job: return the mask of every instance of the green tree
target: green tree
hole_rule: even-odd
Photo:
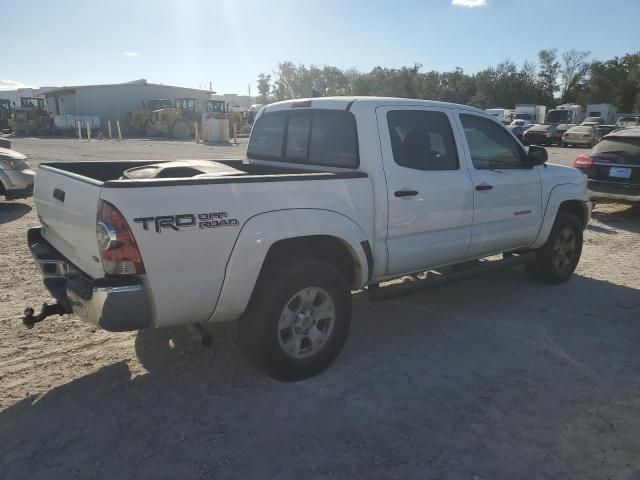
[[[561,100],[563,103],[574,102],[579,102],[584,95],[591,65],[587,60],[592,53],[588,51],[577,51],[573,49],[563,53],[562,58],[562,65],[560,70],[561,86]]]
[[[539,81],[544,97],[544,105],[552,105],[554,102],[554,95],[557,90],[558,92],[558,79],[560,72],[560,64],[557,58],[557,49],[544,49],[538,52],[539,70],[540,70],[538,75]]]
[[[260,97],[260,103],[265,104],[268,102],[268,96],[270,92],[271,88],[271,75],[261,73],[258,77],[258,90]]]

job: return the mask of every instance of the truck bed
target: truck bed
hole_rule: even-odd
[[[261,221],[269,224],[269,228],[259,227],[251,241],[262,242],[260,235],[295,228],[309,217],[311,211],[329,212],[341,219],[360,219],[362,231],[372,230],[372,187],[366,173],[360,171],[328,172],[253,165],[240,160],[208,161],[200,169],[209,169],[209,173],[195,172],[192,166],[201,161],[160,162],[148,160],[144,161],[88,162],[68,162],[42,164],[36,177],[35,202],[42,226],[42,238],[79,271],[91,279],[104,278],[96,234],[96,213],[102,200],[116,207],[132,230],[147,272],[141,279],[152,296],[155,326],[168,325],[177,320],[186,323],[206,322],[212,315],[226,272],[228,260],[241,232]],[[126,169],[153,165],[174,165],[170,177],[141,179],[121,179]],[[199,218],[195,225],[177,228],[156,228],[152,219],[179,217]],[[313,234],[321,235],[326,232],[325,221],[313,220]],[[189,288],[176,288],[176,272],[185,284]],[[283,212],[292,212],[296,219],[284,222]],[[335,180],[330,182],[311,180]]]
[[[332,172],[296,169],[287,167],[275,168],[246,163],[242,160],[225,160],[197,161],[197,163],[208,162],[237,169],[238,173],[232,175],[209,173],[199,175],[188,171],[189,160],[178,161],[186,166],[181,172],[173,172],[160,178],[138,179],[121,179],[124,172],[132,168],[178,162],[150,160],[129,160],[113,162],[96,161],[90,162],[52,162],[40,164],[41,169],[54,171],[59,174],[106,188],[122,188],[172,186],[196,184],[242,183],[277,181],[291,181],[333,179],[362,178],[367,177],[366,173],[358,171],[338,172]]]

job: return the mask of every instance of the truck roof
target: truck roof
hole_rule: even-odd
[[[273,111],[288,110],[293,107],[293,104],[298,104],[301,108],[310,107],[324,109],[350,109],[355,102],[359,104],[365,104],[373,108],[379,106],[393,104],[393,105],[439,107],[455,107],[483,114],[488,116],[485,111],[477,108],[459,104],[429,100],[414,99],[391,97],[353,96],[338,96],[334,97],[319,97],[287,100],[267,105],[262,112]]]

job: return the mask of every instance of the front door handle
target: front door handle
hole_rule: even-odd
[[[481,185],[477,185],[475,188],[476,191],[485,191],[492,190],[493,188],[493,186],[488,184],[479,184]]]
[[[419,192],[415,190],[399,190],[394,193],[395,196],[398,197],[417,196]]]

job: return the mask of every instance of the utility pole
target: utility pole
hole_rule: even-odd
[[[250,106],[252,104],[251,99],[251,88],[249,83],[248,87],[249,105]]]
[[[209,85],[209,92],[212,93],[212,83],[210,80]]]

